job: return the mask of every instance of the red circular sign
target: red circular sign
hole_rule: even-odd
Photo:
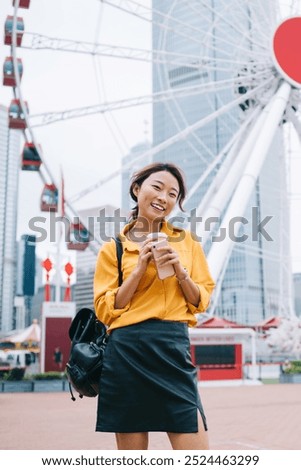
[[[294,17],[286,20],[279,25],[274,35],[273,42],[274,57],[275,57],[277,68],[293,85],[301,86],[301,17]]]

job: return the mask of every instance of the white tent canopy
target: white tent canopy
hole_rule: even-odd
[[[0,340],[3,342],[21,343],[26,342],[35,342],[39,343],[41,338],[41,329],[37,322],[37,320],[33,320],[33,323],[28,327],[21,331],[16,332],[13,332]]]

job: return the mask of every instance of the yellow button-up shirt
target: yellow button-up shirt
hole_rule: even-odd
[[[187,322],[189,326],[195,326],[197,322],[194,314],[205,311],[209,304],[211,293],[216,285],[210,275],[206,259],[200,243],[193,238],[190,232],[175,227],[164,221],[160,230],[168,235],[168,241],[173,249],[177,251],[182,265],[187,271],[192,279],[198,287],[200,292],[200,301],[198,306],[191,305],[185,298],[176,276],[169,277],[163,280],[158,278],[154,262],[150,262],[131,300],[124,308],[115,309],[115,297],[118,290],[118,270],[115,240],[105,243],[100,249],[97,260],[94,281],[94,302],[96,315],[110,330],[151,319],[156,319]],[[122,267],[123,281],[127,278],[137,265],[139,253],[139,245],[127,239],[126,234],[133,224],[127,224],[120,235],[123,245]]]

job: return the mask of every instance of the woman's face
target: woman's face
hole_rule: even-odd
[[[139,218],[143,217],[150,221],[157,219],[162,219],[170,214],[170,213],[176,204],[179,193],[179,184],[176,178],[172,174],[167,171],[160,171],[151,174],[147,179],[145,179],[140,187],[137,185],[134,189],[134,194],[136,195],[138,204],[138,214]]]

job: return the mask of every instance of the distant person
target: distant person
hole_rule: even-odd
[[[63,362],[63,356],[62,352],[61,352],[59,347],[56,347],[54,351],[53,358],[55,363],[59,369],[60,370],[62,370]]]
[[[181,210],[186,193],[184,178],[180,169],[172,163],[154,163],[134,173],[129,191],[136,205],[132,212],[130,223],[124,227],[119,237],[123,245],[122,267],[123,283],[119,288],[115,241],[111,240],[102,246],[97,259],[94,283],[94,300],[96,315],[108,328],[109,337],[105,351],[103,368],[100,379],[96,431],[115,432],[118,450],[143,450],[148,448],[148,432],[158,431],[167,433],[173,449],[177,450],[192,449],[208,449],[207,425],[198,390],[196,369],[191,359],[188,328],[197,325],[195,314],[207,310],[214,286],[201,245],[190,232],[173,226],[165,220],[178,203]],[[154,239],[166,238],[160,249],[154,247]],[[163,281],[162,271],[171,270]]]

